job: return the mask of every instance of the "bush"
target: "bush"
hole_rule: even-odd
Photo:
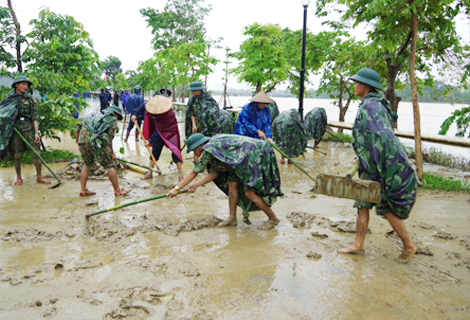
[[[72,153],[68,151],[60,150],[49,148],[45,150],[40,152],[44,160],[48,163],[58,162],[69,161],[73,160],[75,158],[79,158],[79,156]],[[33,159],[28,151],[23,154],[21,161],[22,164],[33,164]],[[8,167],[14,165],[14,161],[2,162],[0,160],[0,167]]]
[[[437,175],[431,174],[424,172],[423,177],[424,182],[420,187],[424,189],[435,190],[440,190],[458,192],[462,191],[470,194],[470,184],[466,182],[460,180],[456,180],[452,178],[445,178]]]

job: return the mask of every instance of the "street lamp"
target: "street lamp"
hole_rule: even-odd
[[[305,57],[306,37],[306,33],[307,9],[308,7],[311,2],[311,0],[301,0],[301,2],[304,8],[303,29],[302,50],[301,64],[300,77],[300,81],[299,102],[299,111],[301,119],[302,122],[303,120],[303,103],[304,89],[305,67]]]

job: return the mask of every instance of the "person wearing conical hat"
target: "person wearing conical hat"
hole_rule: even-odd
[[[381,92],[380,75],[369,67],[361,70],[349,79],[355,81],[354,89],[356,95],[362,98],[353,127],[353,134],[354,140],[353,147],[361,164],[360,175],[361,179],[376,181],[381,184],[381,203],[375,204],[357,200],[354,205],[357,210],[356,240],[352,246],[338,250],[339,253],[350,254],[364,254],[364,243],[369,221],[369,212],[375,205],[376,213],[389,221],[394,230],[403,242],[403,250],[398,260],[408,262],[416,252],[417,248],[413,243],[407,231],[403,220],[408,218],[411,210],[415,204],[417,192],[417,182],[415,174],[407,155],[401,143],[394,133],[392,112],[389,103]]]
[[[86,185],[90,170],[95,164],[97,160],[107,171],[107,175],[113,187],[115,196],[122,196],[128,194],[131,190],[120,188],[115,164],[116,156],[113,150],[112,142],[114,135],[117,120],[122,120],[123,118],[121,109],[116,106],[111,106],[102,113],[92,113],[84,118],[84,122],[76,125],[74,134],[76,142],[79,146],[80,151],[85,164],[81,172],[81,185],[80,196],[94,196],[96,193],[87,189]]]
[[[177,121],[175,114],[172,107],[172,101],[168,98],[163,96],[157,95],[146,103],[134,110],[131,117],[131,121],[145,116],[143,131],[144,136],[147,140],[147,145],[152,145],[152,154],[158,162],[164,145],[172,151],[172,159],[177,167],[180,181],[183,179],[182,168],[182,164],[183,160],[180,149],[180,138]],[[152,171],[147,171],[142,180],[149,179],[153,177]],[[153,168],[154,164],[151,157],[148,165]]]
[[[238,118],[235,130],[235,134],[256,138],[263,139],[271,138],[272,134],[270,110],[265,105],[273,102],[264,91],[260,91],[250,99],[251,102],[245,105],[238,116]]]
[[[21,175],[21,158],[24,152],[28,150],[33,159],[37,175],[37,183],[49,184],[52,183],[41,175],[41,163],[38,157],[25,143],[14,130],[15,127],[33,147],[35,150],[39,151],[40,134],[38,129],[39,123],[39,117],[35,99],[27,92],[32,83],[25,75],[20,75],[13,81],[12,85],[14,91],[6,96],[0,103],[0,160],[8,161],[13,158],[17,177],[14,185],[20,186],[23,181]]]

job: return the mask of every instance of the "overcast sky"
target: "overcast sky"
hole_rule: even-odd
[[[151,7],[161,11],[167,0],[138,0],[130,1],[88,0],[75,1],[71,0],[12,0],[17,16],[20,21],[23,33],[30,31],[29,21],[37,17],[41,8],[48,7],[52,12],[70,15],[83,24],[85,30],[89,32],[94,42],[94,47],[103,61],[109,54],[118,57],[122,62],[122,69],[127,70],[136,70],[139,61],[143,61],[152,57],[153,53],[150,42],[152,38],[151,30],[147,27],[147,23],[141,15],[138,9]],[[269,23],[278,24],[283,28],[288,27],[293,30],[302,29],[303,19],[303,8],[300,0],[206,0],[205,4],[212,4],[212,10],[206,20],[207,37],[214,39],[223,37],[222,48],[229,47],[232,51],[237,51],[244,38],[242,34],[244,26],[257,22],[263,24]],[[208,89],[215,90],[223,88],[223,70],[225,66],[222,62],[215,67],[215,73],[209,76]],[[308,10],[307,27],[310,31],[315,33],[321,30],[321,21],[314,16],[315,8],[314,0]],[[468,17],[460,17],[458,23],[458,31],[468,44],[470,31]],[[229,88],[247,88],[246,84],[238,84],[235,78],[229,77]],[[225,49],[218,49],[214,53],[220,61],[225,61]],[[356,30],[355,35],[359,37],[364,36],[364,30]],[[318,87],[317,79],[307,87]],[[6,0],[0,0],[1,5],[7,6]]]

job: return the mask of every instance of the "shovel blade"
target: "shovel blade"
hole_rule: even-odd
[[[374,181],[353,179],[343,176],[324,174],[317,175],[317,182],[315,188],[316,193],[335,197],[351,199],[375,203],[380,203],[381,196],[381,187],[379,183]]]

